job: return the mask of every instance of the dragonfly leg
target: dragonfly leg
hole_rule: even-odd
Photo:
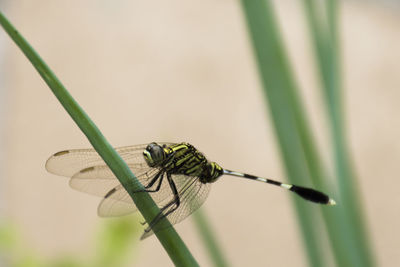
[[[174,198],[166,205],[160,209],[160,211],[154,219],[149,223],[149,227],[145,230],[145,232],[149,232],[162,218],[166,217],[177,209],[180,205],[180,198],[175,184],[170,174],[167,171],[166,175],[171,189],[174,195]],[[164,213],[165,209],[166,210],[169,209],[165,214]]]
[[[145,232],[147,232],[151,231],[154,227],[160,220],[164,218],[172,212],[176,210],[177,208],[175,199],[174,199],[168,203],[168,204],[161,208],[159,213],[156,216],[148,225],[149,225],[145,230]],[[164,215],[164,211],[168,209],[168,208],[172,208],[169,210]],[[172,206],[173,208],[170,207]],[[142,225],[144,225],[143,223]]]
[[[146,232],[152,231],[151,230],[157,222],[158,222],[163,218],[165,217],[163,212],[168,208],[172,206],[175,203],[173,199],[172,201],[171,201],[161,208],[159,213],[153,219],[149,224],[149,226],[145,229],[145,233]]]
[[[162,180],[163,182],[165,172],[164,171],[161,175],[160,180],[159,178],[159,182],[155,190],[149,190],[146,192],[158,192],[160,189],[162,184]]]
[[[168,172],[167,174],[167,178],[170,185],[172,191],[174,195],[174,198],[172,202],[175,204],[164,216],[166,217],[167,216],[176,210],[180,205],[180,199],[179,194],[177,190],[176,186],[170,174]]]
[[[133,193],[148,192],[158,192],[161,187],[162,181],[164,177],[164,171],[162,170],[160,170],[145,187],[145,189],[141,190],[134,191]],[[159,181],[159,182],[155,190],[151,190],[148,188],[151,188],[157,181],[158,179]]]
[[[160,190],[164,176],[165,171],[164,170],[160,170],[151,180],[148,185],[145,186],[145,189],[136,191],[133,193],[144,192],[157,192]],[[175,151],[169,155],[163,162],[162,165],[166,164],[167,161],[171,159],[176,152]],[[159,182],[155,190],[149,190],[155,183],[159,178]],[[161,179],[160,177],[161,175]]]

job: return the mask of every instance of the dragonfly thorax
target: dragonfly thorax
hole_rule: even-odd
[[[163,169],[170,174],[181,174],[194,177],[198,177],[202,183],[210,183],[216,181],[223,173],[223,168],[214,162],[209,162],[202,153],[198,151],[195,147],[190,144],[186,143],[175,144],[168,146],[164,145],[162,146],[154,142],[149,144],[143,152],[144,158],[149,167],[158,167]]]

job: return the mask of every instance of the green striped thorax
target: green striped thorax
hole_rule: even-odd
[[[181,174],[198,177],[202,183],[208,183],[215,182],[223,173],[223,168],[215,162],[209,162],[202,153],[198,151],[195,147],[187,143],[181,143],[168,146],[162,146],[154,142],[149,144],[143,152],[144,158],[149,167],[160,167],[170,174]]]

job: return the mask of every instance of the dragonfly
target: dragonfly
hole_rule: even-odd
[[[144,187],[135,193],[148,192],[161,210],[148,224],[141,238],[143,239],[165,228],[165,224],[159,224],[162,218],[167,218],[172,225],[180,222],[200,207],[206,199],[210,191],[211,184],[224,175],[236,176],[273,185],[292,192],[306,200],[316,203],[330,205],[336,205],[335,201],[327,195],[314,189],[281,182],[257,176],[225,169],[215,162],[210,161],[198,150],[193,145],[184,142],[178,143],[153,142],[148,144],[120,147],[115,149]],[[46,162],[46,168],[48,172],[61,176],[70,177],[69,184],[73,189],[97,196],[102,197],[96,213],[101,217],[110,217],[126,215],[138,211],[131,197],[104,161],[94,149],[73,149],[58,152],[52,155]]]

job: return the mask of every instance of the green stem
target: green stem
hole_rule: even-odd
[[[159,210],[155,203],[147,193],[139,194],[133,194],[132,192],[139,190],[143,188],[126,164],[111,146],[93,122],[73,98],[49,68],[40,57],[27,42],[0,12],[0,22],[2,26],[12,39],[19,47],[39,73],[62,105],[86,136],[95,149],[103,159],[113,172],[132,198],[137,207],[147,221],[151,221],[157,214]],[[177,266],[199,266],[173,227],[168,227],[167,229],[157,232],[156,235],[173,262]],[[171,226],[168,220],[164,219],[160,223]]]
[[[318,67],[320,74],[328,114],[331,124],[330,128],[333,146],[336,174],[339,186],[340,200],[339,198],[340,208],[333,213],[327,214],[335,225],[328,226],[336,260],[339,266],[374,266],[373,254],[368,241],[367,233],[363,218],[364,218],[355,179],[349,157],[348,146],[346,142],[342,110],[341,84],[339,46],[337,21],[338,11],[338,1],[334,0],[330,0],[325,2],[327,18],[322,24],[318,19],[316,9],[317,3],[313,0],[303,0],[316,56]]]
[[[261,80],[271,113],[288,176],[292,183],[302,184],[310,178],[310,172],[308,164],[306,160],[305,142],[309,140],[304,141],[304,136],[308,136],[307,124],[302,109],[293,76],[290,69],[288,60],[285,52],[283,46],[270,1],[266,0],[241,0],[254,50]],[[298,218],[302,229],[303,239],[305,243],[311,266],[326,266],[326,262],[319,228],[315,226],[315,216],[319,215],[307,204],[296,200],[295,202],[298,214]],[[319,182],[322,185],[321,176]]]
[[[215,238],[215,235],[212,230],[202,209],[200,209],[193,214],[193,217],[200,235],[203,240],[206,249],[210,257],[213,262],[214,266],[219,267],[223,267],[228,266],[226,259],[225,259],[221,250]]]

